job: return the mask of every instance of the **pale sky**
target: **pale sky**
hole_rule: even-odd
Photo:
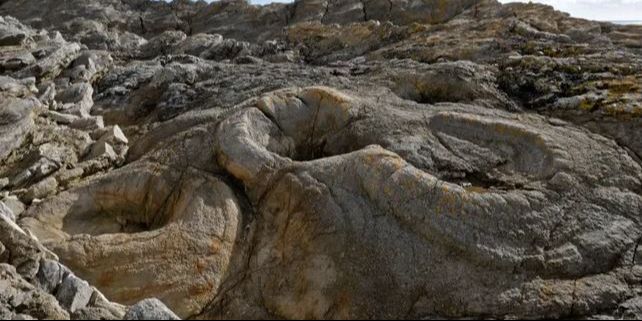
[[[535,2],[539,2],[551,5],[562,11],[569,12],[572,16],[596,20],[642,20],[642,0],[532,0]],[[251,0],[252,3],[259,4],[266,4],[272,2],[292,2],[288,0]],[[498,0],[503,3],[512,2],[529,2],[529,0]]]

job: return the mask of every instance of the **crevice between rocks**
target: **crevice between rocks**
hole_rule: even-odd
[[[637,254],[639,246],[642,241],[642,236],[637,239],[633,252],[631,262],[631,268],[633,268],[636,264]]]
[[[362,21],[367,22],[369,20],[368,17],[367,7],[366,2],[365,0],[360,0],[362,8],[363,18],[364,20]]]

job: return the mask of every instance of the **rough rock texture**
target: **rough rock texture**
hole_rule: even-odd
[[[134,305],[129,309],[124,317],[125,320],[180,320],[173,312],[166,307],[163,303],[156,299],[148,299],[140,302]]]
[[[341,1],[303,0],[257,7],[241,0],[206,2],[0,0],[0,318],[121,319],[189,319],[516,318],[642,318],[642,265],[637,257],[642,232],[642,28],[575,19],[548,6],[532,4],[500,4],[493,0],[351,0]]]

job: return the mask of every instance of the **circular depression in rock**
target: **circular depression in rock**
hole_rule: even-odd
[[[560,147],[553,143],[553,137],[537,127],[525,125],[509,118],[478,115],[465,111],[465,106],[442,108],[435,107],[428,110],[424,107],[405,110],[394,107],[374,107],[371,100],[350,96],[329,87],[310,87],[279,90],[264,96],[257,102],[255,108],[245,109],[223,121],[222,127],[227,130],[218,134],[220,150],[219,162],[239,178],[249,180],[261,171],[264,163],[273,168],[292,160],[299,161],[310,161],[356,151],[371,145],[379,145],[398,154],[411,164],[443,180],[467,187],[472,191],[486,192],[490,189],[505,190],[517,189],[531,181],[548,180],[559,170],[567,155]]]
[[[99,288],[109,299],[129,305],[147,297],[159,297],[182,317],[198,314],[216,295],[228,267],[238,230],[240,210],[235,194],[225,183],[210,174],[190,168],[179,170],[158,165],[136,163],[89,182],[82,186],[61,194],[34,207],[23,218],[22,223],[59,256],[61,260],[77,274]]]
[[[425,311],[445,309],[448,316],[547,313],[546,305],[567,302],[566,281],[611,271],[614,267],[607,264],[622,256],[635,243],[636,225],[621,209],[599,210],[591,186],[599,184],[588,170],[596,159],[601,163],[617,163],[627,169],[624,173],[609,169],[605,177],[635,175],[634,166],[616,157],[616,150],[595,140],[584,131],[572,128],[554,128],[538,117],[517,117],[507,113],[464,105],[439,105],[425,112],[413,104],[395,114],[383,108],[366,117],[379,117],[372,125],[386,124],[382,119],[399,115],[414,121],[417,133],[399,130],[399,137],[418,135],[433,136],[430,147],[441,150],[465,165],[474,166],[476,155],[499,167],[503,175],[523,179],[534,184],[528,188],[511,187],[504,190],[470,190],[443,180],[407,162],[397,154],[379,147],[370,147],[309,161],[295,161],[301,149],[318,146],[333,135],[342,135],[353,120],[358,104],[372,100],[350,97],[326,87],[282,90],[263,97],[254,108],[241,109],[223,121],[218,132],[219,164],[243,183],[259,215],[256,255],[251,262],[250,291],[241,297],[251,299],[253,293],[261,293],[260,303],[277,314],[295,318],[397,315],[419,307]],[[570,173],[585,194],[560,198],[547,187],[548,180],[560,172]],[[513,289],[527,301],[519,311],[502,299]],[[376,140],[396,130],[375,128]],[[551,288],[556,294],[541,299],[537,293]],[[484,289],[472,298],[470,288]],[[548,284],[539,283],[541,277],[554,279]],[[383,297],[379,295],[382,287],[389,289]],[[599,152],[594,149],[597,143],[603,148]],[[586,291],[578,295],[592,295]]]

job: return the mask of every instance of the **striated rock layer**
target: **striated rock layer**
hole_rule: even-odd
[[[642,264],[637,256],[642,231],[642,28],[577,19],[540,4],[501,4],[493,0],[302,0],[257,7],[240,0],[206,2],[0,0],[0,319],[188,319],[539,318],[642,318]]]

